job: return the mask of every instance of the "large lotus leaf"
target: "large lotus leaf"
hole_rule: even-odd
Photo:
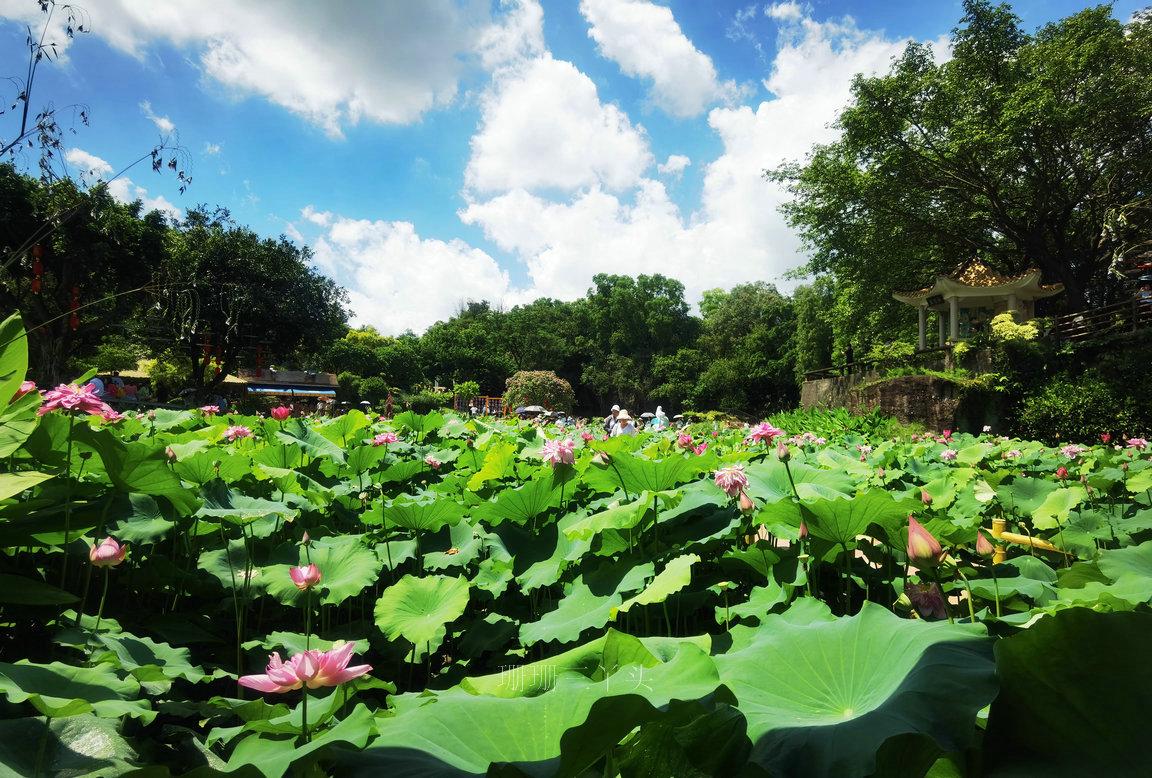
[[[307,765],[314,763],[318,753],[337,743],[347,743],[359,750],[365,746],[374,731],[373,713],[361,703],[330,728],[314,734],[308,743],[297,746],[295,736],[270,737],[256,733],[251,734],[236,744],[225,767],[219,771],[231,774],[245,766],[253,768],[268,778],[279,778],[290,773],[294,766],[299,769],[299,774],[323,774],[319,767],[309,769]]]
[[[354,473],[363,473],[372,469],[386,456],[387,450],[384,446],[363,445],[352,449],[347,453],[347,464],[350,471]]]
[[[280,430],[276,431],[276,438],[283,443],[292,446],[296,446],[305,453],[313,458],[328,459],[340,464],[345,462],[345,453],[342,447],[334,443],[309,426],[303,419],[294,418],[285,422]]]
[[[446,419],[441,413],[434,411],[421,415],[411,411],[406,411],[396,415],[393,419],[393,423],[398,426],[413,431],[421,439],[430,432],[435,431],[444,425]]]
[[[606,508],[566,525],[562,532],[571,540],[587,540],[608,529],[625,530],[631,529],[640,524],[652,502],[653,494],[645,492],[640,494],[638,499],[631,502],[612,501]]]
[[[8,473],[0,473],[0,500],[8,499],[36,486],[36,485],[54,477],[52,474],[35,471],[19,471]]]
[[[132,773],[138,769],[134,764],[137,754],[120,735],[118,721],[86,714],[52,719],[35,717],[0,720],[0,774],[7,776],[92,776],[100,778]],[[44,745],[43,753],[38,746],[42,741]]]
[[[628,452],[620,452],[609,456],[607,464],[593,464],[583,473],[583,479],[597,490],[610,493],[622,489],[632,498],[646,491],[657,492],[671,490],[679,484],[693,479],[701,472],[700,465],[693,457],[677,455],[656,461],[650,460]]]
[[[262,569],[249,559],[247,546],[242,538],[229,541],[226,549],[214,549],[201,552],[198,561],[198,567],[214,577],[227,589],[244,589],[246,581],[249,590],[253,592],[263,591],[267,584],[267,578]],[[246,570],[251,562],[251,570]]]
[[[551,508],[559,505],[561,497],[561,488],[552,476],[534,480],[519,487],[501,490],[493,501],[482,503],[472,510],[473,519],[483,521],[494,528],[506,520],[518,524],[525,524]],[[572,487],[568,487],[568,494],[571,495]]]
[[[254,463],[284,470],[290,470],[302,466],[303,462],[303,452],[299,447],[291,445],[283,445],[275,441],[269,441],[265,446],[257,450],[252,458]]]
[[[6,574],[0,574],[0,603],[24,605],[62,605],[72,603],[79,599],[76,595],[39,580],[22,576]]]
[[[557,608],[544,614],[537,622],[521,624],[520,639],[525,646],[544,641],[555,641],[562,644],[577,640],[583,630],[601,627],[612,618],[613,611],[621,605],[624,595],[641,589],[646,579],[654,574],[654,565],[649,562],[630,567],[618,562],[577,578],[566,590]]]
[[[468,479],[467,488],[472,491],[477,491],[490,481],[502,479],[510,473],[516,460],[517,448],[515,443],[508,441],[497,441],[490,445],[484,456],[483,465]]]
[[[791,483],[795,481],[797,493],[802,500],[824,498],[831,499],[838,495],[852,495],[855,491],[855,481],[844,472],[820,469],[801,462],[789,462],[788,467],[772,456],[768,459],[746,466],[746,473],[749,483],[748,491],[753,498],[768,504],[791,499],[793,495]],[[788,480],[790,470],[792,481]]]
[[[1131,776],[1148,774],[1147,718],[1148,690],[1152,688],[1152,665],[1136,655],[1152,643],[1152,614],[1132,612],[1098,613],[1082,607],[1064,610],[996,644],[996,656],[1001,688],[991,708],[984,742],[986,776]]]
[[[1066,522],[1071,511],[1083,502],[1087,495],[1086,491],[1082,486],[1074,485],[1058,489],[1048,494],[1040,505],[1031,511],[1034,527],[1040,529],[1050,529],[1058,527]]]
[[[0,457],[8,457],[20,448],[36,429],[39,422],[37,411],[42,401],[38,393],[33,392],[26,395],[0,410]]]
[[[178,456],[173,468],[177,475],[184,480],[199,485],[207,484],[217,478],[230,484],[244,477],[251,469],[251,460],[246,456],[227,453],[220,449],[207,450],[184,457]]]
[[[123,542],[138,544],[143,543],[153,543],[161,539],[176,526],[176,523],[168,518],[154,499],[150,495],[130,494],[128,499],[130,514],[121,519],[111,532],[114,537]]]
[[[327,537],[312,541],[308,549],[300,548],[298,564],[315,563],[321,572],[322,580],[317,588],[320,593],[319,602],[324,605],[339,605],[349,598],[355,596],[379,579],[384,562],[375,550],[365,545],[360,535],[342,535]],[[301,604],[304,595],[292,582],[289,572],[291,565],[270,565],[262,569],[262,576],[268,593],[283,603],[293,605]]]
[[[662,603],[671,595],[687,586],[691,581],[691,567],[702,560],[697,554],[688,554],[672,559],[664,568],[646,587],[643,591],[621,604],[615,612],[626,613],[634,606]]]
[[[132,677],[122,677],[112,666],[77,667],[61,663],[37,664],[22,660],[14,664],[0,663],[0,689],[11,702],[16,703],[27,701],[43,714],[55,718],[91,713],[98,716],[114,718],[127,715],[150,722],[156,715],[145,700],[136,699],[140,691],[140,684]]]
[[[474,562],[486,545],[487,537],[482,530],[475,528],[465,520],[449,528],[447,547],[442,550],[431,551],[423,555],[423,569],[439,571],[454,567],[466,568]],[[442,539],[442,534],[435,539],[439,543]],[[502,556],[509,562],[511,568],[510,560],[504,553]]]
[[[115,635],[102,633],[97,639],[110,652],[100,661],[107,661],[123,670],[127,671],[138,680],[146,682],[181,678],[194,683],[209,680],[214,676],[206,674],[201,667],[192,665],[189,649],[174,647],[166,643],[158,643],[147,637],[139,637],[126,633]]]
[[[28,366],[28,342],[20,314],[14,313],[0,323],[0,398],[6,401],[14,396],[25,379]]]
[[[761,620],[777,605],[787,602],[789,595],[788,590],[770,578],[766,585],[753,588],[747,601],[739,604],[731,605],[727,608],[722,605],[717,607],[715,611],[717,622],[723,624],[726,616],[730,619],[754,617]]]
[[[858,535],[865,534],[869,526],[874,524],[884,529],[890,537],[897,534],[901,525],[906,522],[909,512],[917,506],[912,500],[895,500],[886,490],[875,488],[867,491],[853,498],[823,499],[808,501],[802,505],[809,531],[813,535],[845,546],[852,543]]]
[[[123,491],[141,493],[165,497],[183,514],[190,514],[198,506],[195,493],[187,489],[169,467],[167,458],[162,448],[139,442],[122,442],[113,436],[107,429],[93,430],[84,425],[75,425],[74,437],[97,451],[107,474],[114,486]]]
[[[974,737],[976,713],[991,701],[996,692],[995,668],[991,658],[991,645],[982,627],[902,619],[867,601],[858,616],[828,620],[819,619],[800,626],[784,616],[767,616],[740,649],[715,657],[723,683],[736,694],[753,743],[753,760],[773,774],[817,776],[870,775],[878,750],[887,739],[903,733],[919,733],[933,738],[944,751],[964,750]]]
[[[197,515],[222,519],[230,524],[245,525],[272,516],[288,519],[294,518],[299,513],[283,502],[248,496],[239,491],[234,490],[218,479],[202,487],[201,494],[204,503]]]
[[[358,409],[352,409],[324,423],[317,428],[318,432],[326,438],[342,448],[346,448],[351,440],[355,439],[359,431],[369,426],[371,419]]]
[[[384,524],[390,527],[399,527],[418,532],[435,532],[446,526],[458,524],[464,515],[464,510],[460,503],[452,499],[444,498],[429,502],[402,496],[381,510]],[[362,517],[365,522],[376,523],[369,514]]]
[[[469,601],[469,583],[464,577],[452,578],[437,575],[419,578],[407,574],[399,581],[385,590],[375,605],[375,622],[390,640],[402,638],[415,645],[417,659],[439,647],[446,633],[446,625],[463,615]]]
[[[1051,567],[1039,559],[1031,556],[1019,556],[995,566],[996,580],[985,578],[970,581],[970,585],[974,594],[992,602],[998,593],[1002,603],[1014,596],[1022,596],[1038,604],[1045,604],[1050,600],[1056,590],[1057,574]]]
[[[667,661],[653,664],[625,664],[606,677],[595,672],[596,664],[584,671],[556,670],[539,673],[524,672],[525,684],[538,684],[542,675],[546,692],[530,696],[492,696],[453,691],[436,694],[425,703],[377,721],[379,735],[362,755],[350,757],[359,772],[377,771],[389,775],[452,776],[485,774],[493,763],[532,764],[560,757],[564,734],[585,721],[598,700],[612,707],[601,711],[608,720],[619,718],[633,698],[640,697],[651,707],[662,707],[674,699],[697,699],[714,691],[719,684],[714,665],[704,650],[685,642]],[[516,684],[517,668],[504,671],[510,683]],[[555,774],[555,768],[540,767],[544,774]]]
[[[1152,489],[1152,466],[1131,475],[1125,482],[1126,488],[1129,492],[1137,494],[1145,493]]]
[[[995,489],[998,500],[1005,509],[1013,511],[1022,516],[1029,515],[1041,505],[1050,493],[1059,488],[1058,484],[1048,479],[1017,476],[1010,483],[998,485]]]
[[[419,459],[404,459],[393,462],[377,475],[373,475],[373,480],[383,483],[397,483],[407,481],[422,473],[428,472],[429,468]]]

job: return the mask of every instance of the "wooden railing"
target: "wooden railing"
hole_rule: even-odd
[[[1152,326],[1152,299],[1138,297],[1129,300],[1095,309],[1058,317],[1054,321],[1052,334],[1063,340],[1074,341],[1138,330],[1142,328]]]

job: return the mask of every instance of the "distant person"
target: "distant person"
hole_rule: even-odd
[[[1140,276],[1139,280],[1141,284],[1136,296],[1139,303],[1143,305],[1152,305],[1152,274],[1145,274]]]
[[[106,395],[106,387],[104,381],[97,376],[93,376],[86,384],[93,387],[95,393],[100,399],[104,399]]]
[[[603,426],[604,432],[609,435],[613,434],[618,421],[618,417],[621,412],[620,405],[613,405],[609,415],[605,418]]]
[[[624,410],[614,410],[614,424],[609,434],[614,437],[618,436],[627,435],[634,436],[638,434],[637,428],[632,418],[626,409]]]
[[[648,427],[650,430],[657,431],[662,430],[667,428],[669,424],[668,418],[662,408],[662,406],[658,406],[656,410],[655,414]]]
[[[393,410],[394,400],[392,392],[390,390],[386,398],[384,415],[387,419],[391,419],[393,415]]]

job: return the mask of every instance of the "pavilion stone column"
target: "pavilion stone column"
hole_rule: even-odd
[[[1007,311],[1014,314],[1014,318],[1018,321],[1022,321],[1024,318],[1021,313],[1017,296],[1015,293],[1009,293],[1007,300]]]
[[[945,345],[947,337],[946,332],[946,314],[942,311],[938,311],[938,345],[942,347]]]
[[[922,351],[926,349],[927,306],[920,306],[918,309],[918,349]]]
[[[949,334],[951,342],[955,343],[959,342],[959,300],[956,296],[949,299],[949,320],[950,330]]]

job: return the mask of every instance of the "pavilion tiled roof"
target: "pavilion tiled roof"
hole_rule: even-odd
[[[979,260],[973,259],[960,265],[951,273],[943,276],[962,285],[974,288],[989,288],[1008,285],[1039,272],[1037,268],[1030,268],[1019,274],[1010,276],[998,273]],[[898,292],[901,296],[913,298],[923,298],[931,295],[936,286],[935,282],[928,287],[912,291]],[[1051,287],[1040,285],[1041,289],[1053,289],[1060,285]]]

